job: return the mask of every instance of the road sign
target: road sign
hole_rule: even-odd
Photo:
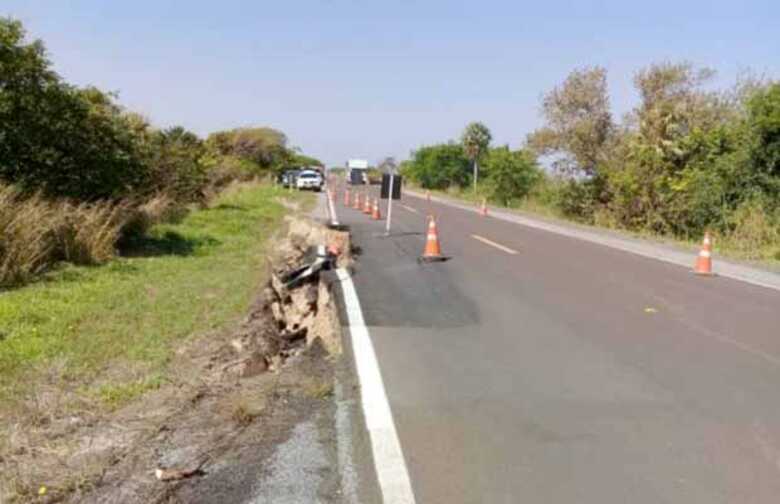
[[[402,176],[399,175],[383,174],[380,195],[380,199],[388,199],[389,195],[392,194],[392,199],[399,200],[401,199],[401,194]]]

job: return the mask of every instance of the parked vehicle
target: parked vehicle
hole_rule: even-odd
[[[296,183],[298,175],[300,174],[300,170],[288,170],[280,174],[279,181],[283,187],[296,187]]]
[[[324,181],[322,175],[316,171],[312,170],[306,170],[299,173],[296,179],[296,187],[300,190],[309,189],[317,191],[321,191]]]
[[[368,161],[359,159],[352,159],[347,162],[347,182],[352,185],[359,185],[368,184],[369,182],[367,174],[368,166]]]

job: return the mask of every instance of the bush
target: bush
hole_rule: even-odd
[[[123,205],[123,215],[121,233],[118,239],[120,249],[146,234],[150,228],[159,223],[178,220],[187,211],[166,194],[158,194],[145,202]]]
[[[525,151],[512,152],[506,147],[489,150],[485,166],[489,176],[490,198],[508,207],[513,202],[524,198],[528,195],[541,176],[535,160],[531,154]]]
[[[52,205],[60,218],[55,223],[55,236],[56,242],[54,260],[62,260],[76,264],[91,265],[104,263],[114,257],[118,240],[126,219],[127,214],[126,205],[107,202],[102,202],[91,204],[73,204],[69,202],[61,202]]]
[[[579,180],[570,179],[561,182],[557,187],[557,193],[555,196],[556,205],[558,209],[564,216],[588,223],[594,223],[594,215],[599,207],[597,196],[597,190],[598,184],[593,179]]]
[[[402,165],[403,173],[427,189],[445,189],[454,185],[462,187],[467,186],[471,179],[470,169],[471,164],[466,157],[461,144],[448,143],[422,147],[413,153],[413,159],[409,162]]]
[[[62,260],[78,264],[100,264],[112,258],[116,251],[116,245],[124,220],[125,210],[123,206],[106,202],[90,204],[75,204],[65,200],[49,201],[38,195],[24,197],[18,189],[8,186],[0,186],[0,285],[5,287],[25,283]]]
[[[745,202],[729,215],[728,222],[729,230],[723,238],[723,245],[746,259],[757,259],[780,252],[780,216],[771,214],[767,211],[765,202],[760,198],[755,198]]]
[[[124,195],[144,185],[147,176],[134,135],[111,96],[93,88],[79,89],[65,83],[50,68],[43,44],[39,41],[26,42],[24,29],[19,22],[0,17],[0,129],[2,140],[0,144],[0,177],[31,193],[41,190],[47,195],[71,197],[90,200]]]
[[[0,288],[24,284],[62,261],[84,265],[95,265],[105,263],[114,257],[120,244],[125,244],[145,234],[154,224],[178,219],[185,210],[167,195],[162,194],[140,203],[106,201],[90,203],[79,203],[64,199],[50,200],[39,195],[27,196],[16,187],[0,185]]]
[[[0,286],[15,285],[26,281],[47,268],[50,264],[55,245],[53,238],[55,229],[56,216],[51,206],[38,196],[21,199],[17,189],[7,186],[0,186]]]

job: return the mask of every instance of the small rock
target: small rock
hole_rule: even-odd
[[[261,374],[269,369],[269,365],[264,356],[259,353],[254,353],[249,357],[236,362],[231,363],[224,367],[224,372],[237,376],[240,378],[248,378]]]

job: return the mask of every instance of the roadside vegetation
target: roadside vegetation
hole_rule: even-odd
[[[237,129],[210,134],[205,140],[179,126],[157,129],[143,117],[120,106],[114,95],[92,87],[81,88],[67,83],[53,71],[42,41],[29,41],[20,22],[0,17],[0,289],[20,286],[65,263],[84,265],[105,264],[158,223],[179,219],[191,209],[202,207],[231,181],[274,176],[288,167],[322,164],[290,147],[284,133],[267,127]]]
[[[19,480],[9,468],[12,454],[48,458],[48,426],[60,425],[69,418],[95,422],[146,393],[177,381],[171,364],[177,353],[191,339],[224,330],[246,313],[266,271],[265,258],[270,238],[280,229],[289,204],[306,207],[312,197],[275,188],[269,182],[285,169],[322,164],[292,148],[283,132],[267,127],[240,128],[213,133],[204,139],[182,127],[155,128],[146,119],[120,106],[115,96],[97,89],[72,86],[53,72],[42,42],[28,40],[20,22],[0,17],[0,424],[0,495],[33,495],[38,489],[13,487]],[[65,431],[50,433],[62,443],[71,442]]]
[[[275,199],[280,196],[302,198],[260,183],[239,183],[226,190],[208,207],[191,212],[178,223],[166,223],[153,226],[143,238],[137,240],[128,256],[115,259],[100,268],[70,265],[51,273],[42,281],[4,293],[0,299],[0,405],[11,405],[36,395],[29,385],[38,383],[43,387],[85,387],[76,394],[113,408],[155,385],[162,376],[175,344],[188,337],[217,329],[245,312],[265,270],[263,260],[267,241],[279,227],[285,208]]]
[[[621,121],[615,121],[609,106],[606,71],[600,67],[575,69],[562,84],[543,96],[542,109],[545,125],[527,137],[521,149],[512,152],[507,146],[490,147],[490,130],[478,123],[468,125],[461,140],[421,147],[402,166],[403,173],[419,186],[478,201],[484,197],[497,204],[594,225],[686,241],[698,241],[706,230],[714,233],[719,250],[733,256],[753,260],[780,260],[780,83],[758,79],[747,79],[726,90],[711,90],[712,71],[684,63],[653,64],[637,72],[633,80],[641,101]],[[476,165],[479,175],[476,191],[472,187]]]
[[[64,265],[38,281],[3,293],[0,299],[0,455],[0,498],[11,495],[11,502],[32,502],[42,491],[55,497],[89,489],[111,465],[105,458],[112,453],[123,454],[129,443],[121,429],[129,429],[127,436],[156,418],[171,429],[175,420],[144,416],[145,407],[160,412],[159,397],[168,397],[171,412],[186,406],[205,377],[189,375],[198,368],[183,357],[223,341],[245,316],[265,279],[268,255],[273,247],[290,204],[306,209],[313,200],[310,195],[293,193],[258,182],[235,182],[224,190],[205,207],[190,212],[176,223],[157,224],[133,244],[132,252],[99,267]],[[123,418],[116,442],[100,441],[118,418]],[[24,461],[32,458],[46,459],[27,468]],[[95,435],[95,447],[85,434]],[[228,406],[218,414],[229,414]]]

